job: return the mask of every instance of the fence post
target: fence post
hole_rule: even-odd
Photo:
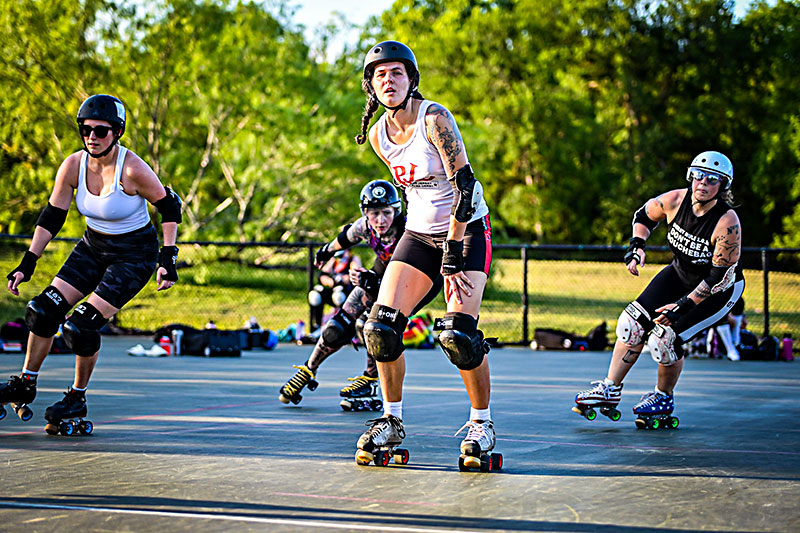
[[[314,245],[311,243],[307,244],[308,256],[307,269],[308,285],[307,294],[310,293],[314,286],[314,281],[315,269],[314,262],[315,258]],[[314,321],[313,311],[310,304],[309,307],[309,318],[307,323],[309,330]]]
[[[522,320],[523,344],[526,345],[529,343],[529,334],[528,313],[529,309],[528,286],[528,247],[524,244],[521,249],[521,258],[523,266],[523,277],[522,300]]]
[[[765,337],[769,336],[769,275],[768,252],[766,248],[762,248],[761,251],[764,290],[763,295],[764,319],[764,327],[763,336]]]

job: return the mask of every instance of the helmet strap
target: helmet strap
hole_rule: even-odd
[[[95,154],[90,151],[87,146],[85,140],[83,140],[84,149],[90,157],[95,158],[101,158],[109,154],[117,144],[119,140],[120,136],[115,135],[114,143],[113,141],[108,148],[99,154]]]

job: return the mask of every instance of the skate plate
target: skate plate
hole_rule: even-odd
[[[481,456],[476,456],[460,454],[458,466],[460,471],[464,472],[472,470],[479,470],[482,472],[498,471],[502,469],[503,463],[503,457],[501,453],[496,453],[487,452],[479,454]]]
[[[81,435],[90,435],[93,431],[93,424],[91,421],[81,418],[76,419],[60,420],[48,421],[44,429],[50,435],[59,435],[68,436],[80,434]]]
[[[615,405],[599,403],[601,404],[590,405],[577,404],[570,409],[576,413],[591,421],[597,417],[597,413],[594,408],[597,407],[601,414],[613,421],[618,421],[621,417],[621,412],[617,409]]]
[[[33,416],[33,412],[28,404],[22,403],[11,403],[6,405],[11,405],[13,409],[19,418],[23,421],[29,421]],[[0,421],[7,416],[7,412],[3,404],[0,404]]]
[[[671,415],[671,413],[664,413],[666,414],[649,415],[641,414],[637,415],[635,422],[637,429],[676,429],[679,425],[679,419]]]
[[[356,463],[364,466],[369,465],[371,461],[375,466],[384,467],[388,465],[390,459],[393,459],[394,463],[400,465],[406,465],[409,460],[409,453],[407,449],[390,446],[380,446],[373,452],[369,452],[365,450],[358,449],[355,456]]]
[[[340,407],[345,411],[381,411],[383,408],[383,404],[382,399],[374,397],[364,397],[360,398],[345,398],[341,400]]]

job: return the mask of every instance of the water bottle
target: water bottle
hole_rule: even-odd
[[[305,334],[305,323],[302,319],[297,322],[296,329],[296,340],[298,344],[302,344],[301,340],[302,338]]]
[[[162,349],[166,351],[166,356],[169,356],[171,352],[171,344],[170,340],[168,336],[164,335],[159,340],[159,344]]]
[[[781,358],[785,361],[794,361],[793,350],[793,343],[791,333],[785,333],[782,343],[782,347]]]

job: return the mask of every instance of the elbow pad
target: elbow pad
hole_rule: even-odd
[[[483,195],[483,189],[481,184],[475,178],[470,165],[468,164],[457,171],[451,182],[456,192],[451,213],[458,222],[469,222],[476,211]]]
[[[42,211],[37,221],[36,225],[41,227],[47,230],[55,237],[63,226],[67,217],[68,211],[54,206],[49,201],[47,205]]]
[[[636,211],[633,218],[632,224],[640,223],[641,224],[648,228],[648,230],[652,232],[659,224],[661,222],[652,220],[647,214],[646,209],[646,203]]]
[[[160,215],[162,223],[171,222],[182,223],[181,206],[181,201],[179,196],[168,187],[165,186],[166,195],[155,203],[154,204]]]
[[[348,233],[349,229],[351,228],[352,224],[346,224],[343,228],[337,237],[337,241],[342,249],[348,249],[357,244],[357,242],[353,242],[349,240]]]
[[[723,292],[728,289],[734,284],[736,276],[735,270],[738,262],[730,266],[712,266],[710,274],[703,280],[708,286],[712,294]]]

